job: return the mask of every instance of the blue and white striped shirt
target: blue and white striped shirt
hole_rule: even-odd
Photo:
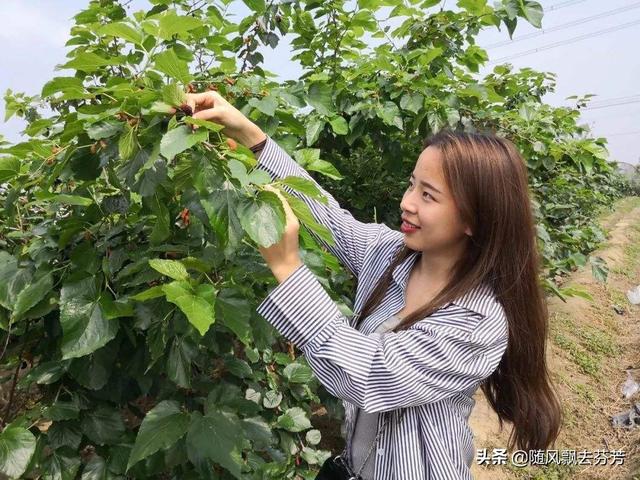
[[[473,393],[496,368],[507,347],[508,327],[505,312],[486,282],[403,331],[375,334],[376,327],[403,308],[408,275],[421,252],[415,251],[394,269],[390,286],[378,308],[362,321],[359,331],[352,326],[354,320],[345,317],[314,275],[304,264],[273,289],[256,310],[285,337],[300,348],[316,376],[328,391],[343,400],[345,411],[346,445],[350,448],[356,407],[368,412],[390,411],[390,421],[380,438],[375,463],[375,480],[471,479],[470,467],[474,457],[473,435],[467,422],[474,404]],[[336,245],[330,246],[314,235],[316,239],[341,261],[358,279],[354,310],[359,311],[398,248],[404,244],[403,234],[385,225],[358,221],[327,192],[271,138],[267,137],[266,145],[258,155],[258,168],[267,171],[273,180],[293,175],[314,181],[329,201],[327,206],[285,186],[287,191],[306,203],[317,221],[331,230]],[[378,428],[382,426],[385,416],[379,415]],[[403,409],[405,418],[397,422]]]

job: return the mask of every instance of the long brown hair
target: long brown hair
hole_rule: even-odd
[[[394,330],[405,329],[483,283],[490,285],[505,311],[508,321],[509,337],[507,349],[497,368],[483,383],[481,387],[489,403],[498,415],[500,428],[506,420],[514,425],[508,441],[508,448],[545,449],[554,443],[559,433],[563,415],[559,401],[549,376],[545,355],[548,326],[548,309],[539,277],[541,259],[536,240],[536,227],[529,194],[528,174],[525,162],[513,142],[490,133],[466,133],[443,130],[425,140],[423,149],[433,145],[441,153],[443,173],[463,220],[472,229],[465,254],[454,265],[449,283],[427,304],[406,316]],[[368,298],[359,314],[360,319],[366,318],[379,304],[387,291],[394,269],[415,251],[403,244],[396,254]]]

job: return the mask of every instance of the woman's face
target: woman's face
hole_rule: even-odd
[[[441,154],[436,147],[430,146],[423,150],[416,164],[403,197],[400,205],[403,219],[420,228],[406,231],[406,222],[401,225],[404,235],[405,244],[410,248],[417,251],[442,252],[459,247],[461,242],[466,239],[466,235],[471,235],[471,231],[461,220],[458,209],[445,181],[442,169]]]

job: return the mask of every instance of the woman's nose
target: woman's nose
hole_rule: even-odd
[[[410,191],[407,191],[403,196],[400,206],[401,211],[405,211],[413,213],[415,213],[416,209],[415,208],[415,203],[413,199]]]

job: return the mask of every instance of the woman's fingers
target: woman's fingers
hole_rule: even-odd
[[[195,93],[187,94],[187,103],[191,106],[193,106],[194,112],[200,110],[215,107],[214,102],[213,95],[211,95],[211,92],[204,92],[202,93]]]

